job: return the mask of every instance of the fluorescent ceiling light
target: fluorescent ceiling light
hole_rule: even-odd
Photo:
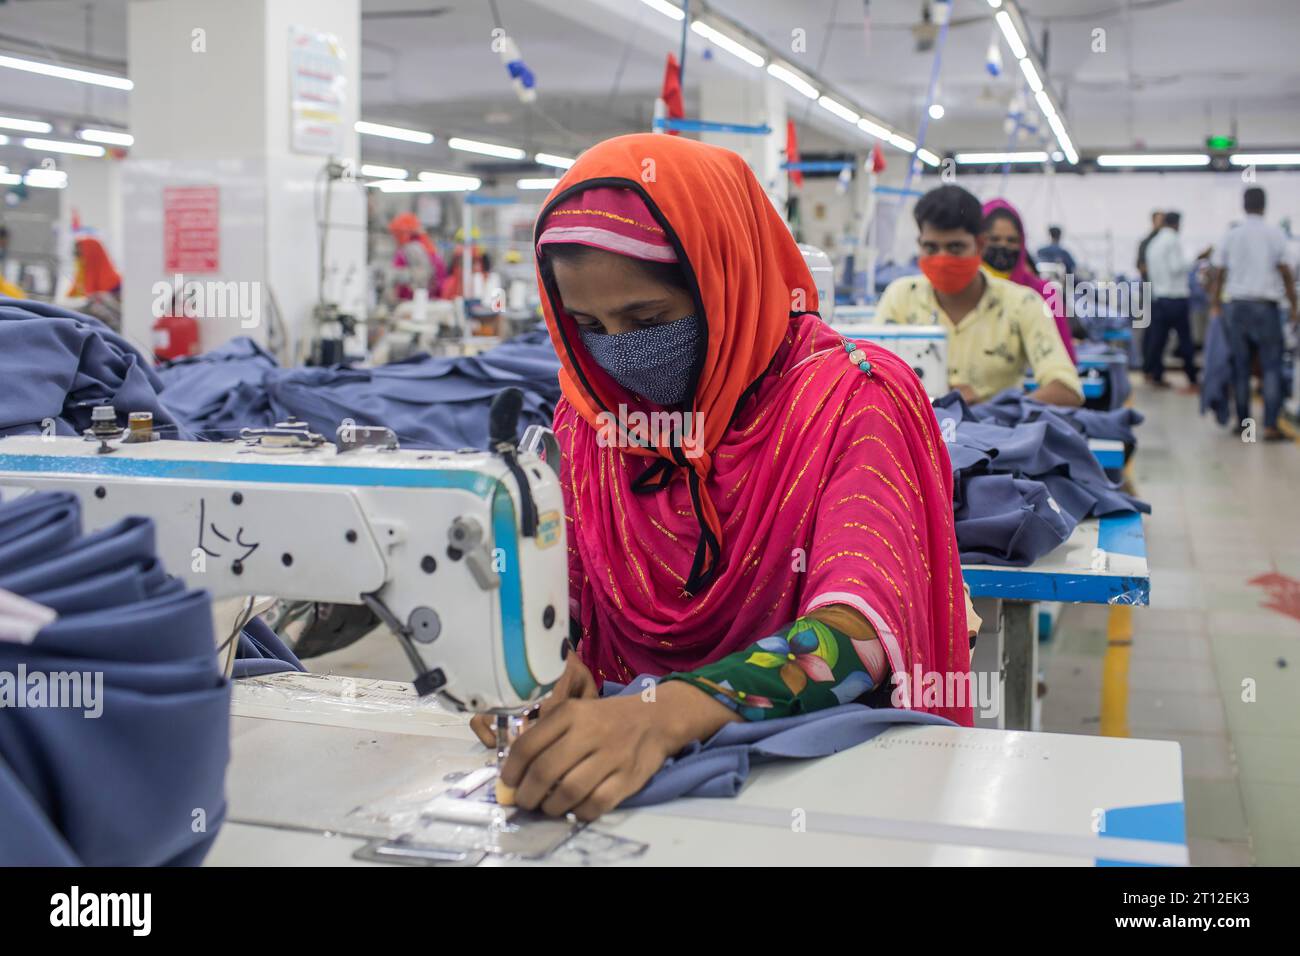
[[[7,129],[24,132],[39,133],[48,133],[52,131],[52,125],[46,122],[6,117],[0,117],[0,129]]]
[[[680,21],[684,19],[685,14],[680,8],[664,0],[641,0],[644,4],[676,21]]]
[[[772,76],[783,82],[810,99],[818,99],[819,91],[809,82],[793,71],[775,62],[767,65],[767,72]]]
[[[1242,153],[1240,154],[1232,154],[1229,158],[1230,164],[1238,166],[1265,165],[1293,165],[1300,164],[1300,153]]]
[[[910,153],[916,151],[916,144],[907,138],[895,133],[891,133],[888,138],[888,142],[895,147]]]
[[[1003,0],[988,0],[989,6],[995,9],[1000,8]]]
[[[1049,118],[1049,122],[1060,146],[1070,164],[1078,163],[1078,155],[1059,117],[1055,115]]]
[[[31,138],[26,138],[21,142],[24,147],[37,151],[61,153],[95,157],[101,157],[105,155],[105,149],[101,146],[82,143],[69,142]]]
[[[127,147],[133,145],[135,139],[131,134],[119,131],[113,131],[87,128],[79,131],[78,136],[85,141]]]
[[[539,152],[534,155],[534,161],[539,164],[553,166],[558,168],[567,169],[573,166],[577,159],[575,159],[554,154]]]
[[[1027,51],[1008,12],[1002,9],[995,15],[995,19],[1003,34],[1013,54],[1018,60],[1026,57]]]
[[[823,95],[817,101],[819,105],[832,114],[850,123],[854,124],[858,123],[861,117],[858,113],[852,110],[827,96]]]
[[[454,189],[478,189],[481,185],[481,180],[477,177],[431,171],[421,171],[418,175],[419,181],[427,183],[434,183]]]
[[[21,176],[5,172],[0,174],[0,185],[17,185],[21,184],[22,180]]]
[[[1103,154],[1096,158],[1097,165],[1104,167],[1140,167],[1173,166],[1197,167],[1210,165],[1210,157],[1206,154]]]
[[[940,163],[940,159],[937,155],[925,148],[919,148],[916,154],[923,162],[932,167],[937,167]]]
[[[929,115],[932,119],[937,120],[942,119],[945,114],[945,108],[940,103],[932,103],[928,110]]]
[[[455,137],[448,140],[448,145],[453,149],[501,158],[515,160],[521,160],[526,158],[527,154],[523,149],[461,138]]]
[[[1050,117],[1056,115],[1056,109],[1049,96],[1045,90],[1040,90],[1034,95],[1041,111],[1045,117]]]
[[[427,145],[434,142],[433,134],[426,132],[364,121],[357,121],[354,125],[355,131],[361,134],[412,142]]]
[[[1032,91],[1037,93],[1043,90],[1044,86],[1032,62],[1028,57],[1024,57],[1019,60],[1020,67]]]
[[[0,134],[0,145],[6,145],[10,142],[9,137]]]
[[[698,19],[692,22],[691,27],[692,31],[703,37],[722,49],[748,64],[754,67],[761,68],[766,62],[763,56],[733,38]]]
[[[520,178],[516,184],[517,188],[521,190],[549,190],[554,188],[559,182],[559,178]]]
[[[387,179],[403,180],[408,178],[409,173],[406,169],[369,164],[363,164],[360,168],[361,175],[366,176]]]
[[[858,119],[857,125],[859,129],[880,140],[888,140],[892,134],[890,130],[865,118]]]
[[[1041,163],[1046,161],[1048,155],[1043,151],[1020,151],[1018,152],[981,152],[959,153],[955,154],[955,160],[958,164],[965,165],[997,164],[1006,163]]]
[[[132,81],[124,77],[71,68],[13,57],[0,54],[0,66],[21,71],[127,91],[133,88]]]
[[[1051,154],[1051,158],[1053,162],[1060,163],[1065,157],[1064,153],[1058,149]]]
[[[58,189],[65,188],[67,184],[67,173],[61,170],[49,169],[29,169],[23,177],[23,182],[29,186],[41,188],[54,188]]]
[[[368,187],[377,188],[384,193],[403,193],[473,191],[481,187],[481,180],[473,177],[458,176],[450,174],[422,172],[418,181],[389,180],[380,180],[369,183]]]

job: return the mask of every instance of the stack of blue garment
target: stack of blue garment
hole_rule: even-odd
[[[92,534],[82,535],[79,502],[71,493],[32,493],[0,504],[0,686],[0,865],[183,865],[201,862],[225,817],[224,775],[229,756],[230,689],[218,666],[209,596],[168,576],[156,556],[153,522],[131,517]],[[24,632],[24,612],[41,611],[39,621]]]
[[[242,427],[269,427],[277,421],[263,381],[267,373],[277,370],[277,361],[250,338],[238,337],[203,355],[179,359],[162,366],[157,372],[167,409],[179,420],[185,423],[198,439],[220,440],[236,437]]]
[[[266,383],[272,407],[291,413],[329,437],[346,418],[358,425],[380,425],[393,429],[404,446],[450,450],[465,448],[487,449],[489,441],[489,409],[493,398],[504,388],[515,385],[525,393],[519,425],[521,432],[533,423],[550,427],[560,394],[558,377],[559,361],[546,333],[533,331],[473,357],[435,357],[423,355],[371,369],[307,368],[280,371],[267,376]]]
[[[1014,566],[1027,566],[1065,541],[1082,519],[1129,512],[1150,512],[1150,506],[1124,493],[1107,476],[1089,448],[1080,424],[1119,413],[1087,412],[1076,409],[1074,419],[1063,417],[1055,407],[1023,399],[1018,416],[1010,416],[1010,402],[1001,401],[992,407],[969,407],[955,391],[933,404],[948,449],[954,476],[954,510],[958,543],[962,562]],[[1000,424],[999,416],[1016,419],[1014,424]]]
[[[133,346],[97,319],[48,304],[0,297],[0,381],[3,385],[3,399],[0,403],[0,437],[13,434],[39,434],[79,435],[89,426],[94,405],[112,403],[120,410],[153,412],[155,426],[163,430],[176,423],[158,398],[162,383],[148,361]]]
[[[164,388],[162,400],[177,417],[203,438],[230,438],[242,427],[265,427],[293,416],[330,438],[345,420],[361,426],[386,426],[395,432],[404,446],[447,450],[488,447],[488,411],[493,397],[506,386],[518,386],[525,394],[520,430],[531,424],[550,425],[560,394],[558,378],[559,362],[545,331],[526,333],[476,356],[435,358],[426,354],[375,368],[278,368],[272,358],[248,339],[235,339],[211,353],[172,364],[161,372]]]
[[[1134,427],[1144,422],[1144,416],[1135,409],[1126,407],[1106,410],[1049,405],[1031,398],[1018,390],[1010,389],[996,395],[989,400],[967,408],[974,420],[1011,426],[1048,418],[1065,424],[1087,439],[1121,440],[1127,447],[1135,447],[1137,442]],[[948,396],[940,401],[949,402],[953,396]]]

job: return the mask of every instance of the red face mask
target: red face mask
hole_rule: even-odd
[[[935,254],[918,258],[918,266],[936,290],[945,294],[956,294],[969,285],[979,271],[981,260],[980,255],[962,256],[955,256],[947,254]]]

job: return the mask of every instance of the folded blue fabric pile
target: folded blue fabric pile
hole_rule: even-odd
[[[559,361],[545,331],[526,333],[478,355],[452,358],[424,355],[374,368],[277,368],[274,359],[248,339],[238,338],[207,354],[177,362],[162,370],[164,404],[201,437],[215,439],[234,437],[240,427],[265,427],[293,415],[330,439],[346,419],[357,425],[376,425],[391,428],[404,446],[435,449],[486,448],[488,444],[488,412],[492,398],[503,388],[517,385],[525,394],[520,430],[531,424],[550,425],[560,393],[558,378]]]
[[[0,381],[3,385],[3,399],[0,403],[0,437],[13,434],[37,434],[80,435],[90,424],[93,406],[112,402],[119,410],[153,412],[155,428],[164,429],[175,426],[175,420],[158,399],[162,383],[148,361],[129,342],[95,318],[45,303],[0,297]]]
[[[1106,412],[1077,409],[1063,410],[1006,393],[973,409],[955,391],[934,402],[934,410],[947,445],[953,470],[956,532],[962,562],[1010,566],[1027,566],[1065,541],[1082,519],[1129,512],[1150,513],[1150,506],[1120,491],[1118,485],[1109,479],[1088,446],[1084,430],[1090,428],[1117,437],[1141,419],[1128,409]]]
[[[154,526],[148,519],[128,518],[92,534],[83,534],[77,497],[60,492],[29,494],[0,503],[0,865],[186,865],[201,862],[225,817],[224,775],[229,758],[230,689],[218,667],[209,596],[167,575],[156,556]]]
[[[157,369],[163,401],[177,419],[184,422],[198,439],[217,440],[235,438],[242,427],[269,427],[278,421],[263,381],[267,373],[279,369],[275,359],[248,337],[238,337],[200,356],[176,360]]]
[[[997,394],[989,400],[967,408],[973,420],[1011,426],[1050,418],[1066,424],[1087,439],[1121,440],[1126,446],[1135,447],[1137,440],[1134,428],[1144,422],[1144,416],[1135,409],[1126,407],[1107,410],[1048,405],[1030,398],[1021,391],[1010,389]],[[952,396],[947,396],[940,401],[948,401]]]

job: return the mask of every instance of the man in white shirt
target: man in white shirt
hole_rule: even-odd
[[[1223,310],[1233,361],[1234,398],[1241,428],[1250,416],[1250,379],[1252,350],[1259,354],[1265,415],[1264,441],[1278,441],[1284,438],[1277,426],[1282,397],[1283,334],[1280,305],[1284,294],[1290,306],[1290,322],[1297,323],[1297,296],[1294,277],[1286,261],[1286,238],[1281,229],[1264,221],[1265,193],[1260,187],[1250,187],[1244,193],[1245,220],[1232,227],[1211,260],[1217,271],[1211,294],[1211,314],[1219,312],[1222,299],[1229,299]]]
[[[1144,369],[1148,381],[1158,387],[1169,387],[1164,380],[1164,353],[1170,331],[1176,331],[1178,338],[1178,349],[1191,387],[1195,388],[1197,381],[1195,354],[1190,328],[1189,296],[1190,290],[1190,264],[1184,256],[1179,238],[1180,216],[1179,212],[1166,212],[1161,228],[1146,247],[1145,262],[1153,300],[1151,307],[1151,323],[1144,337]]]

